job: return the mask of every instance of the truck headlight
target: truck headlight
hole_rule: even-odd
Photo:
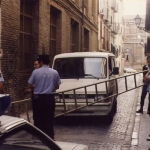
[[[106,98],[106,95],[98,95],[98,100],[97,100],[97,96],[96,95],[94,100],[95,100],[95,103],[96,101],[100,101],[100,103],[107,103],[111,101],[111,98]],[[103,98],[104,100],[102,100]],[[104,98],[105,98],[105,99]],[[101,100],[101,101],[100,101]]]
[[[60,96],[56,95],[55,97],[55,101],[56,103],[60,103],[61,101],[61,100]]]
[[[95,96],[94,100],[97,101],[98,101],[104,98],[106,96],[102,95],[97,95],[99,96]],[[103,100],[101,101],[99,102],[101,102],[105,101]]]

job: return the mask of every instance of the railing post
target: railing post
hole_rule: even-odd
[[[98,100],[98,93],[97,88],[97,84],[95,84],[96,96],[97,102]]]
[[[66,114],[66,107],[64,95],[64,91],[62,94],[63,99],[64,111]]]
[[[136,78],[136,74],[134,74],[134,77],[135,87],[137,87]]]
[[[127,82],[127,77],[125,75],[125,83],[126,91],[128,91]]]
[[[77,108],[77,104],[76,95],[75,89],[72,91],[74,92],[74,96],[75,104],[75,108]]]
[[[85,91],[86,104],[87,106],[88,104],[87,90],[86,87],[84,87]]]
[[[28,122],[30,122],[30,120],[28,112],[28,108],[27,101],[25,101],[26,113]]]

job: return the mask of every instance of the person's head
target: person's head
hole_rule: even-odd
[[[38,57],[37,59],[34,60],[34,69],[37,69],[41,67],[39,61]]]
[[[49,55],[43,54],[45,55],[39,55],[39,61],[41,65],[49,65],[50,61],[49,59]]]

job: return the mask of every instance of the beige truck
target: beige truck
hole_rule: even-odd
[[[64,105],[61,91],[65,91],[71,89],[80,87],[95,83],[97,83],[111,79],[116,78],[116,76],[119,72],[119,68],[115,66],[115,57],[116,56],[111,53],[99,52],[76,52],[74,53],[67,53],[56,55],[54,58],[53,64],[52,68],[58,71],[61,80],[61,84],[59,89],[56,91],[60,93],[55,97],[56,103],[56,109],[55,113],[56,115],[61,113],[64,112]],[[89,86],[85,89],[87,89],[87,94],[85,94],[85,92],[84,88],[81,88],[77,90],[75,95],[72,89],[72,91],[64,92],[65,106],[66,110],[68,110],[75,109],[75,105],[74,100],[76,99],[78,108],[80,106],[85,106],[86,104],[86,97],[87,95],[88,102],[89,104],[94,102],[98,100],[96,99],[101,99],[105,98],[105,99],[92,105],[72,112],[64,115],[69,116],[106,116],[106,121],[108,122],[112,122],[115,111],[116,113],[117,107],[117,97],[106,98],[106,96],[110,96],[116,93],[116,83],[114,80],[110,80],[112,81],[107,82],[107,86],[108,90],[106,92],[106,85],[105,83],[97,84],[97,95],[95,90],[95,86]]]

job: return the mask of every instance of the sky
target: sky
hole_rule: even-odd
[[[146,0],[123,0],[123,15],[135,15],[136,17],[137,14],[141,15],[145,15],[146,13]]]

